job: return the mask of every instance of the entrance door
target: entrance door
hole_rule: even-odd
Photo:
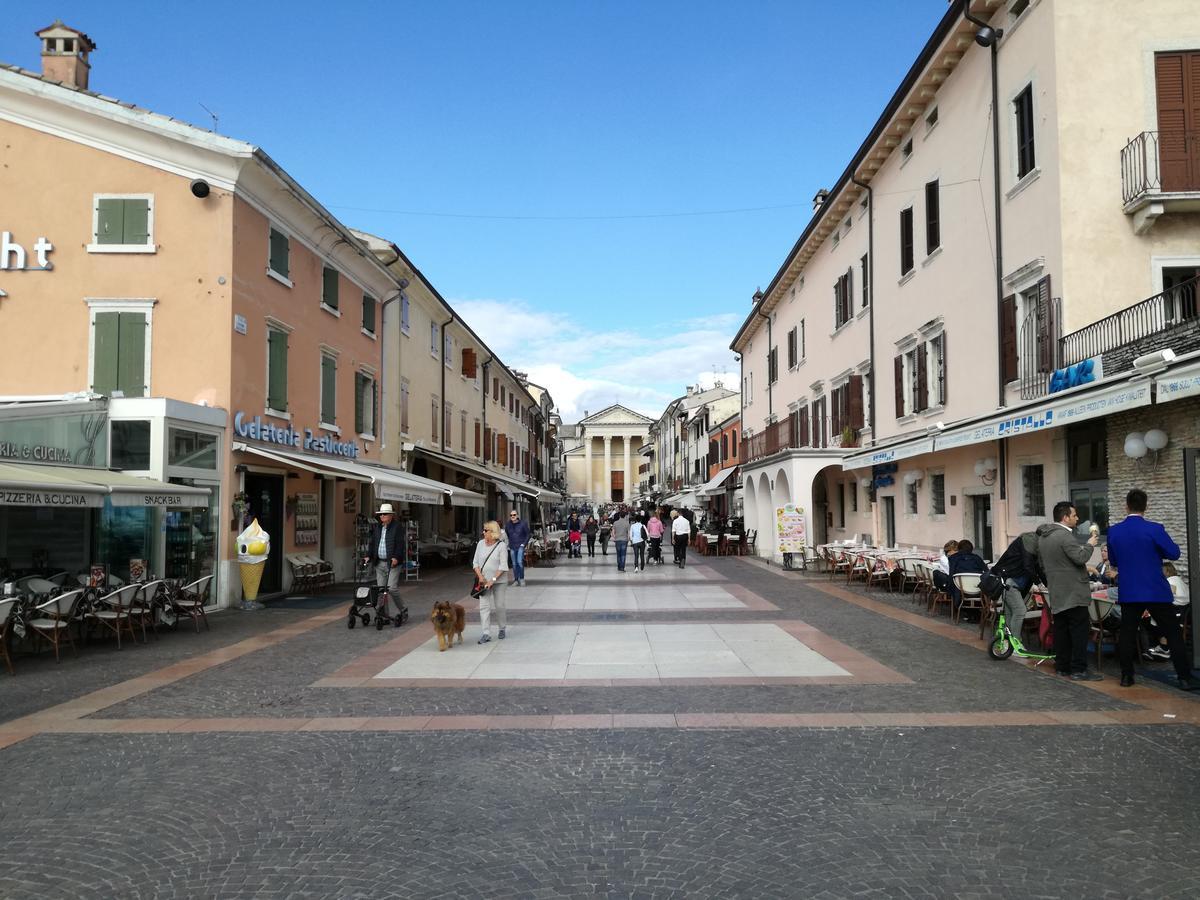
[[[1197,477],[1197,471],[1200,464],[1200,448],[1188,448],[1183,450],[1184,458],[1185,506],[1186,522],[1186,543],[1185,550],[1189,573],[1200,573],[1200,492],[1200,484]],[[1189,615],[1193,616],[1193,626],[1190,630],[1192,647],[1192,667],[1200,667],[1200,642],[1195,639],[1194,617],[1197,603],[1200,603],[1200,577],[1193,575],[1188,581],[1191,600]]]
[[[892,496],[886,496],[881,498],[883,503],[883,524],[885,532],[885,546],[891,548],[896,546],[895,498]]]
[[[284,476],[249,472],[245,476],[245,492],[248,497],[248,516],[258,519],[259,524],[270,536],[272,548],[264,569],[259,594],[281,593],[283,586],[282,575],[285,550],[284,519]]]
[[[611,496],[613,502],[621,502],[625,500],[624,481],[624,471],[613,471],[611,474],[610,490]]]
[[[974,541],[977,553],[986,560],[992,560],[992,533],[991,494],[972,496],[973,506],[973,523]]]

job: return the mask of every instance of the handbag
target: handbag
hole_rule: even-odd
[[[475,578],[470,592],[471,597],[477,599],[488,589],[480,578]],[[491,556],[499,546],[500,542],[498,540],[496,544],[485,558],[484,564],[479,568],[483,569],[487,564]]]

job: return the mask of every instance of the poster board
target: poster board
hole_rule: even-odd
[[[779,552],[804,554],[807,542],[806,525],[804,509],[791,504],[776,508],[776,528]]]
[[[319,541],[319,508],[318,495],[314,493],[300,493],[296,495],[295,532],[294,546],[316,546]]]

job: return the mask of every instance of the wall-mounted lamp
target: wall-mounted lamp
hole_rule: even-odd
[[[863,477],[865,478],[860,479],[860,483],[861,487],[866,488],[870,488],[873,482],[871,478]]]
[[[1126,456],[1131,459],[1140,467],[1156,468],[1159,463],[1159,452],[1169,444],[1169,436],[1160,429],[1152,429],[1146,433],[1132,432],[1126,436],[1123,449]]]
[[[904,481],[906,485],[916,485],[923,481],[925,474],[924,470],[920,469],[907,471],[904,476]]]
[[[989,486],[995,483],[996,478],[997,464],[995,458],[990,457],[977,460],[974,467],[974,472],[981,479],[982,483]]]

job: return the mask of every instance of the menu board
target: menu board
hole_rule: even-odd
[[[790,504],[776,508],[776,524],[778,543],[778,548],[781,553],[804,553],[806,548],[806,522],[803,508]]]
[[[316,493],[298,493],[297,497],[295,517],[295,546],[313,546],[319,544],[319,521],[320,523],[318,496]]]

